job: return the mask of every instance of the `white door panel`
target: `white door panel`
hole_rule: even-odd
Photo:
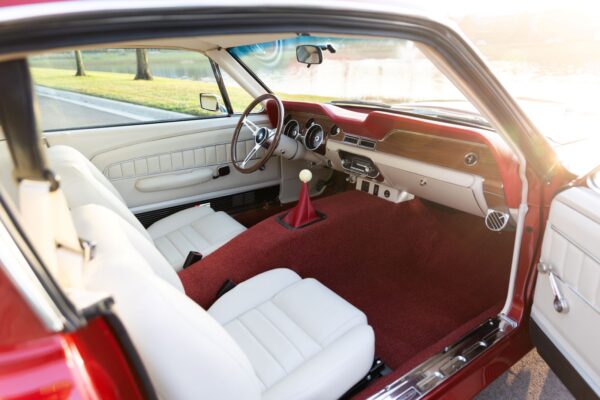
[[[273,158],[267,164],[265,170],[246,175],[238,172],[231,166],[230,141],[239,116],[127,126],[47,133],[46,139],[50,146],[61,144],[74,147],[86,155],[111,182],[124,198],[128,206],[138,212],[182,204],[279,184],[280,180],[279,158]],[[242,157],[254,144],[249,130],[243,129],[240,138],[237,156]],[[231,174],[215,179],[205,179],[211,171],[215,172],[220,166],[230,165]],[[268,119],[263,114],[250,117],[259,125],[268,125]]]
[[[74,147],[91,159],[96,155],[107,151],[130,145],[154,141],[173,137],[199,134],[222,130],[231,135],[240,117],[235,115],[231,117],[221,117],[172,122],[161,122],[144,124],[74,130],[45,132],[44,137],[51,146],[61,144]],[[268,124],[268,116],[261,114],[250,116],[254,122],[261,125]]]
[[[552,275],[546,271],[538,274],[531,317],[534,321],[578,373],[596,393],[600,394],[600,346],[598,342],[600,331],[600,195],[588,188],[572,188],[561,193],[553,200],[545,233],[540,261],[550,268],[554,277],[559,293],[563,296],[568,308],[560,313],[556,310],[554,304],[555,295],[551,285]]]

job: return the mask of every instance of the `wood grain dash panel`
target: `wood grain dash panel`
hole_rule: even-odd
[[[490,206],[499,206],[504,204],[504,193],[502,179],[495,160],[489,148],[484,144],[460,140],[434,135],[398,130],[393,130],[382,140],[377,143],[376,150],[386,153],[400,156],[480,176],[484,179],[483,187],[485,196]],[[475,165],[470,166],[465,163],[465,156],[469,153],[475,153],[479,159]]]

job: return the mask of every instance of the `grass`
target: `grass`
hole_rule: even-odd
[[[87,77],[74,77],[74,71],[65,69],[31,67],[31,71],[35,83],[47,87],[85,94],[120,101],[177,112],[194,115],[209,115],[213,114],[199,108],[199,93],[219,93],[217,83],[156,77],[152,81],[134,80],[132,74],[92,71],[86,71]],[[227,91],[235,112],[242,112],[253,98],[242,88],[233,86],[228,86]],[[326,102],[332,100],[332,98],[320,96],[309,96],[278,93],[282,99],[316,102]]]

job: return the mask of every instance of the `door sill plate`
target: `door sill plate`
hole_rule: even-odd
[[[383,389],[369,398],[368,400],[415,400],[420,399],[467,364],[494,344],[508,332],[512,327],[499,318],[492,318],[487,321],[469,333],[457,342],[447,347],[441,352],[433,356],[397,380],[388,385]]]

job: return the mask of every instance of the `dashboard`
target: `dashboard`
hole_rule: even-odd
[[[295,112],[291,111],[284,117],[284,123],[283,134],[302,143],[307,150],[319,153],[324,155],[326,152],[326,139],[330,137],[335,137],[342,133],[342,130],[327,117],[322,115],[303,112]]]
[[[396,202],[417,196],[466,212],[484,217],[492,210],[498,210],[508,215],[509,209],[518,208],[521,184],[518,174],[518,162],[506,145],[493,131],[451,124],[382,111],[366,109],[351,110],[332,105],[284,101],[285,113],[283,134],[299,142],[322,163],[337,170],[347,173],[356,181],[357,189]],[[267,105],[267,110],[272,120],[273,107]]]

